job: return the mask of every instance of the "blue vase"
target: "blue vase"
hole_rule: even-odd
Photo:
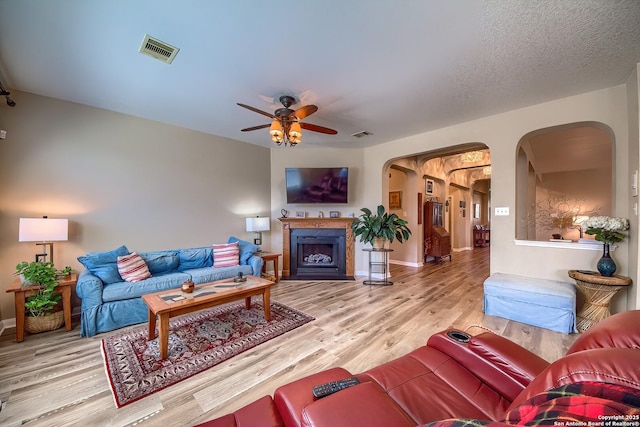
[[[610,256],[610,247],[609,243],[603,243],[603,255],[600,259],[597,264],[597,269],[603,277],[611,277],[616,272],[617,267],[614,261]]]

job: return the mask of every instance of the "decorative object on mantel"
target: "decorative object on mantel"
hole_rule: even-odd
[[[597,268],[601,275],[607,277],[611,277],[616,272],[617,267],[614,261],[610,256],[610,244],[619,242],[623,240],[625,236],[622,232],[629,229],[629,221],[625,218],[616,218],[604,216],[597,216],[588,219],[581,224],[586,228],[585,234],[594,235],[596,240],[603,242],[603,255],[597,263]]]
[[[282,218],[286,218],[288,217],[289,213],[287,210],[283,209],[281,209],[281,212]]]
[[[378,205],[376,214],[373,214],[371,210],[367,208],[361,208],[362,213],[359,217],[355,218],[351,226],[354,236],[359,236],[361,242],[372,244],[373,247],[378,249],[383,248],[386,241],[393,242],[395,238],[401,243],[409,238],[411,232],[407,225],[409,223],[395,214],[386,213],[384,205]]]

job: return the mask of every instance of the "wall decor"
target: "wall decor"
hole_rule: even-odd
[[[430,195],[434,194],[434,181],[430,179],[426,179],[425,184],[425,190],[426,194]]]
[[[306,216],[306,212],[304,211],[296,211],[296,217],[299,218],[305,218]]]
[[[330,211],[330,218],[339,218],[339,212],[337,211]]]
[[[402,207],[402,191],[390,191],[389,194],[389,209],[401,209]]]

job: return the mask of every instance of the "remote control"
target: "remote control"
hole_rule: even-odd
[[[329,395],[346,388],[359,384],[361,382],[355,377],[345,379],[331,382],[319,385],[314,386],[312,390],[313,395],[317,398],[321,398]]]

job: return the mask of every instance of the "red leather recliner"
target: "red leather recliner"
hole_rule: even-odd
[[[217,427],[384,426],[414,426],[452,418],[462,418],[518,424],[525,411],[536,411],[532,402],[541,402],[540,395],[564,386],[583,385],[593,388],[604,384],[640,398],[640,309],[617,314],[595,325],[576,340],[564,357],[551,364],[511,341],[490,332],[468,337],[461,331],[444,331],[429,338],[427,344],[402,357],[356,375],[361,383],[318,400],[310,392],[314,385],[347,378],[354,375],[341,368],[335,368],[300,379],[277,389],[273,398],[266,396],[232,414],[205,423],[200,426]],[[607,394],[597,390],[597,396],[587,401],[605,405]],[[625,402],[622,410],[626,413],[636,409],[630,397]],[[571,407],[560,406],[569,415],[574,416]],[[563,411],[553,416],[563,417]],[[557,393],[549,398],[558,398]]]

